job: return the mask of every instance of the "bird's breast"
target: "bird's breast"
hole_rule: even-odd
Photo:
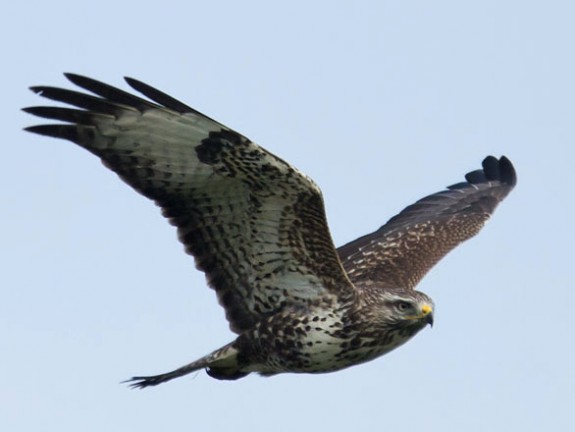
[[[387,353],[409,340],[413,336],[394,330],[387,331],[356,321],[351,323],[346,311],[316,309],[303,314],[299,313],[283,314],[272,318],[261,325],[252,339],[257,348],[251,351],[258,359],[252,358],[252,371],[256,371],[267,375],[284,372],[318,373],[335,371],[368,361]]]

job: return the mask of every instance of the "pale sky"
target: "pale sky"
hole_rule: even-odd
[[[567,1],[292,1],[288,3],[241,1],[90,2],[55,0],[13,2],[0,18],[0,42],[4,58],[2,72],[3,154],[0,247],[3,268],[0,278],[0,430],[5,431],[304,431],[536,431],[569,429],[575,404],[575,363],[573,257],[575,207],[573,197],[575,66],[573,58],[575,3]],[[84,74],[127,89],[121,77],[128,75],[151,84],[251,138],[311,176],[322,187],[332,234],[338,245],[371,231],[413,201],[459,181],[488,154],[508,156],[516,166],[519,184],[479,235],[450,254],[418,286],[436,301],[435,324],[396,351],[369,363],[327,375],[250,376],[235,382],[216,381],[202,372],[143,391],[131,390],[119,382],[132,376],[166,373],[234,339],[215,297],[157,208],[124,184],[92,155],[71,143],[24,133],[22,128],[39,122],[19,108],[47,103],[26,89],[33,84],[70,87],[61,72]]]

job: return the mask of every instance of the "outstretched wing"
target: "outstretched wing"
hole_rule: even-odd
[[[44,97],[80,108],[38,107],[26,108],[25,112],[66,123],[28,127],[29,132],[70,140],[101,158],[104,164],[135,189],[161,206],[164,214],[178,229],[179,238],[217,292],[233,331],[240,332],[251,327],[263,316],[290,304],[304,304],[320,298],[330,301],[351,295],[353,288],[340,263],[328,229],[320,190],[311,180],[291,166],[236,132],[146,84],[127,78],[128,84],[155,102],[151,102],[89,78],[66,73],[70,81],[95,95],[50,87],[32,87],[33,91]]]
[[[497,158],[489,156],[483,160],[483,169],[471,172],[465,176],[467,181],[450,186],[445,190],[428,196],[409,206],[376,231],[340,247],[338,251],[346,272],[354,284],[363,285],[375,284],[382,289],[403,288],[413,289],[424,275],[443,257],[460,243],[470,238],[478,233],[492,214],[499,203],[503,200],[516,184],[516,175],[512,163],[505,157]]]

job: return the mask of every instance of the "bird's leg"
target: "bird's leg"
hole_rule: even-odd
[[[131,383],[129,387],[136,388],[143,388],[151,386],[154,386],[173,379],[190,373],[198,370],[203,367],[195,367],[195,362],[189,364],[170,372],[158,375],[152,376],[137,376],[122,382],[125,383]]]
[[[236,379],[248,374],[240,372],[238,368],[237,357],[238,351],[233,342],[206,356],[170,372],[153,376],[137,376],[125,381],[131,383],[129,387],[136,388],[144,388],[157,385],[202,369],[207,369],[209,375],[219,379]]]

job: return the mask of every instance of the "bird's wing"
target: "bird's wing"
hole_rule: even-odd
[[[469,173],[465,176],[467,181],[450,186],[445,190],[428,196],[409,206],[376,231],[340,247],[338,251],[345,269],[353,283],[359,285],[374,285],[383,289],[400,288],[413,289],[424,275],[443,257],[460,243],[477,234],[492,214],[497,206],[516,185],[516,176],[514,167],[506,157],[497,158],[489,156],[483,160],[483,168]]]
[[[327,301],[344,300],[352,295],[353,288],[342,267],[328,229],[321,192],[313,181],[285,162],[236,132],[146,84],[127,78],[128,84],[151,99],[154,103],[92,79],[72,74],[65,74],[70,81],[95,95],[51,87],[32,87],[33,91],[44,97],[71,105],[78,108],[42,107],[24,108],[26,112],[65,123],[33,126],[26,129],[31,132],[72,141],[101,158],[104,164],[136,190],[157,203],[171,223],[177,226],[179,237],[188,252],[195,257],[197,267],[205,273],[209,283],[216,291],[233,331],[242,332],[264,316],[288,305],[304,305],[319,299]]]

